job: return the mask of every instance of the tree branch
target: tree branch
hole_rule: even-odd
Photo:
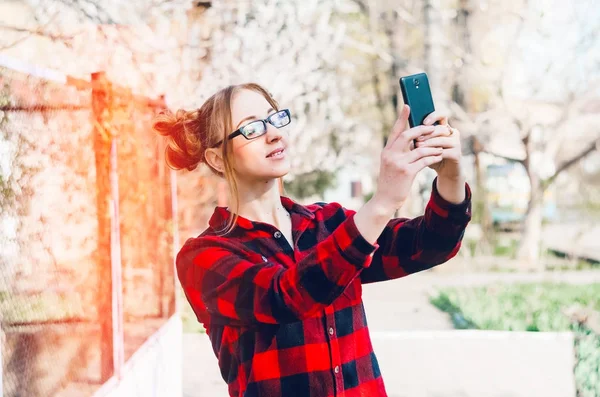
[[[92,0],[57,0],[60,2],[70,8],[78,12],[90,21],[96,22],[102,24],[102,23],[111,24],[115,24],[116,22],[106,10],[102,7],[96,1]],[[96,13],[96,15],[91,14],[88,10],[90,7],[94,9]]]
[[[68,36],[64,35],[56,34],[43,30],[43,27],[36,29],[30,29],[13,26],[8,25],[0,24],[0,29],[13,31],[21,33],[28,33],[34,35],[46,37],[54,41],[60,41],[67,42],[73,39],[73,36]]]
[[[582,159],[595,150],[600,146],[600,139],[596,139],[595,141],[591,143],[585,148],[580,152],[574,156],[570,159],[561,164],[556,170],[552,176],[546,179],[542,183],[542,187],[544,190],[552,184],[558,175],[572,166]]]
[[[0,30],[9,30],[14,31],[20,33],[29,33],[11,43],[4,46],[0,47],[0,50],[5,50],[16,46],[22,42],[28,39],[32,35],[36,35],[48,38],[53,41],[62,41],[65,45],[70,46],[70,42],[74,38],[71,36],[67,36],[51,33],[46,30],[47,27],[51,25],[56,18],[59,13],[55,13],[46,23],[40,26],[35,29],[31,29],[8,25],[0,24]]]
[[[496,157],[504,159],[511,162],[515,162],[520,164],[524,164],[525,160],[512,157],[496,153],[486,149],[483,149],[481,152],[492,155]]]
[[[369,11],[368,7],[366,3],[360,0],[352,0],[353,3],[359,6],[361,13],[368,15]]]

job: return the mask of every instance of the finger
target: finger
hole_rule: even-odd
[[[462,154],[460,150],[456,150],[456,148],[451,148],[453,149],[443,149],[442,156],[445,159],[457,161],[461,161],[460,160]]]
[[[424,141],[428,139],[440,136],[448,136],[452,135],[452,132],[451,132],[449,127],[445,125],[436,125],[434,131],[430,133],[421,135],[421,136],[416,139],[419,141]]]
[[[458,146],[456,141],[453,137],[443,136],[441,137],[437,137],[425,140],[426,141],[417,141],[417,148],[422,147],[435,147],[448,148],[452,148]]]
[[[398,137],[406,128],[410,112],[410,109],[408,105],[403,105],[398,118],[395,123],[389,136],[385,147],[388,147],[394,144]]]
[[[435,127],[433,126],[428,126],[420,125],[404,131],[397,140],[404,150],[405,151],[410,150],[410,143],[415,139],[420,136],[424,134],[428,134],[434,131]]]
[[[431,156],[423,157],[417,161],[410,164],[409,167],[410,168],[412,172],[416,173],[427,167],[440,162],[441,160],[442,162],[443,157],[442,155],[438,155],[436,156]]]
[[[423,122],[424,125],[432,125],[438,122],[438,124],[447,124],[448,122],[448,117],[446,113],[442,111],[436,110],[435,110],[426,117]]]
[[[413,150],[408,154],[406,158],[409,163],[414,163],[425,157],[432,156],[438,156],[443,153],[443,149],[438,147],[422,147]]]

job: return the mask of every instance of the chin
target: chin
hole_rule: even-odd
[[[266,182],[278,179],[283,177],[289,173],[290,169],[282,170],[281,171],[277,170],[271,170],[267,174],[267,172],[252,174],[247,174],[244,176],[240,176],[242,181],[247,181]]]
[[[290,170],[288,169],[284,172],[273,172],[271,173],[267,176],[266,177],[270,179],[275,179],[283,177],[288,174]]]
[[[266,171],[264,176],[272,178],[278,178],[282,177],[286,175],[290,172],[291,168],[291,165],[286,161],[271,167],[267,169],[263,169],[263,172]]]
[[[251,168],[249,167],[237,175],[242,180],[249,181],[253,180],[258,181],[263,181],[263,182],[283,177],[289,173],[291,169],[291,164],[287,161],[282,161],[277,164],[254,164]]]

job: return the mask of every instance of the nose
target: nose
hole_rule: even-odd
[[[282,137],[284,132],[280,129],[279,129],[268,123],[266,123],[267,127],[267,130],[265,135],[268,143],[275,142],[279,141]]]

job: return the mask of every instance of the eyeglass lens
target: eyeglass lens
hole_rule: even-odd
[[[266,132],[266,124],[263,120],[259,120],[250,123],[245,126],[240,131],[248,138],[258,137]],[[268,117],[268,121],[277,128],[280,128],[290,123],[290,118],[286,112],[282,110]]]

